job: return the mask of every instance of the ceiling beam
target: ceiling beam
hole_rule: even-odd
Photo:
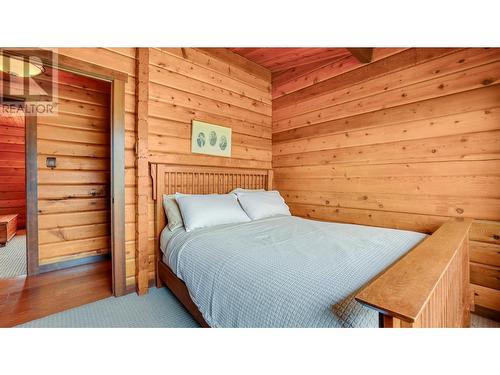
[[[347,48],[352,55],[360,62],[363,63],[370,63],[372,59],[373,52],[373,48]]]

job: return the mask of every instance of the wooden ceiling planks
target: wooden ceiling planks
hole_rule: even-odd
[[[298,67],[304,65],[330,61],[342,58],[350,55],[350,52],[345,48],[229,48],[234,52],[270,70],[274,74],[289,69]]]

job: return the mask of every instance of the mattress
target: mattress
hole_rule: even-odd
[[[375,311],[359,304],[354,298],[356,292],[424,239],[427,235],[415,232],[347,224],[314,221],[291,216],[279,216],[245,223],[224,225],[187,232],[182,228],[172,232],[167,229],[162,232],[161,241],[164,261],[186,285],[194,302],[209,325],[213,327],[378,327],[378,316]]]

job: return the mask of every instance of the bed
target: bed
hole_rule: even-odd
[[[272,185],[272,171],[217,167],[181,166],[166,164],[152,164],[153,196],[155,200],[156,260],[157,286],[166,285],[203,327],[468,327],[471,300],[468,285],[468,246],[467,235],[471,220],[445,222],[433,235],[401,230],[337,223],[328,223],[287,216],[280,216],[236,224],[229,224],[188,232],[181,228],[172,232],[166,229],[161,195],[179,192],[190,194],[226,193],[237,187],[253,189],[264,188],[269,189]]]

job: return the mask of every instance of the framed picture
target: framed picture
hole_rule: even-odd
[[[232,129],[195,120],[192,120],[192,152],[196,153],[227,157],[231,157],[231,139]]]

